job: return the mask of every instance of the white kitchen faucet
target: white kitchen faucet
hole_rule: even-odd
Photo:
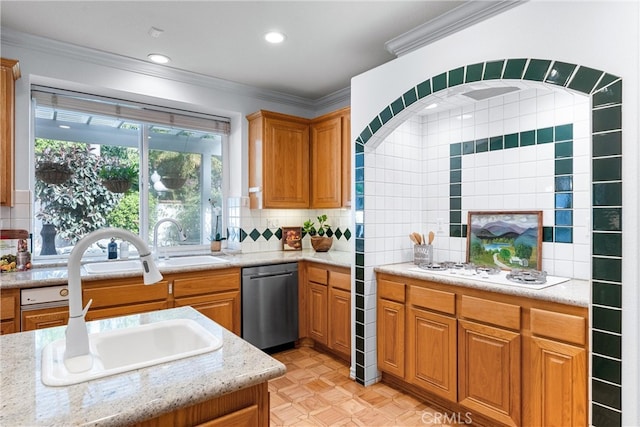
[[[188,238],[184,232],[183,226],[176,220],[171,218],[164,218],[159,220],[158,220],[154,226],[153,233],[153,252],[155,259],[159,259],[158,248],[158,229],[161,224],[165,222],[170,222],[174,224],[178,229],[179,235],[181,241],[184,241]],[[166,251],[165,253],[165,259],[166,257]]]
[[[90,233],[77,242],[70,254],[68,264],[69,316],[69,320],[66,332],[66,346],[64,356],[64,364],[68,371],[76,373],[90,370],[93,364],[93,358],[90,352],[88,333],[85,320],[85,316],[93,300],[90,300],[84,308],[82,308],[81,267],[81,260],[84,253],[89,246],[100,239],[114,237],[129,241],[137,248],[143,268],[143,279],[145,284],[152,284],[161,280],[162,276],[157,268],[152,255],[148,247],[140,237],[126,230],[117,228],[103,228]]]

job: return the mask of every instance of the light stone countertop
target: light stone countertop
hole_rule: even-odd
[[[248,267],[260,265],[293,262],[304,260],[342,267],[350,267],[354,258],[352,252],[340,251],[316,252],[310,249],[301,251],[277,251],[231,254],[210,254],[216,257],[226,260],[228,262],[205,265],[170,267],[164,267],[160,264],[158,265],[161,273],[165,274],[216,269],[234,267]],[[37,266],[30,270],[7,273],[2,273],[0,277],[0,289],[23,288],[28,288],[66,284],[68,275],[66,264],[59,265]],[[141,272],[113,272],[102,274],[88,274],[83,267],[81,274],[82,281],[101,280],[111,278],[119,278],[141,276]]]
[[[418,267],[413,263],[402,263],[375,267],[374,272],[393,274],[415,279],[424,280],[477,289],[553,302],[582,307],[588,307],[590,302],[590,282],[585,280],[578,280],[572,279],[568,281],[541,289],[533,289],[515,285],[505,285],[493,283],[489,280],[477,279],[471,279],[461,276],[447,276],[431,273],[427,270],[421,271],[410,271]]]
[[[287,371],[284,365],[220,326],[190,307],[183,307],[98,321],[88,322],[89,333],[151,323],[171,319],[193,319],[223,341],[223,347],[217,351],[69,386],[47,387],[41,382],[41,350],[50,342],[63,338],[66,326],[0,336],[1,398],[0,426],[61,426],[78,425],[111,426],[127,425],[155,417],[168,412],[279,377]]]

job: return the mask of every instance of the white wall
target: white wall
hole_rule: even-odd
[[[387,106],[408,90],[428,78],[461,66],[506,58],[535,58],[557,60],[601,70],[623,78],[623,183],[624,208],[623,213],[623,252],[625,260],[637,260],[639,256],[638,242],[640,238],[638,213],[639,203],[638,189],[640,162],[638,144],[640,61],[640,3],[618,1],[564,2],[530,1],[462,31],[431,44],[352,79],[352,139],[357,138],[371,120]],[[636,362],[638,358],[640,293],[636,285],[640,272],[638,262],[624,262],[623,279],[623,336],[622,345],[623,425],[640,425],[640,413],[637,405],[640,377]],[[366,280],[370,279],[372,262],[366,258]]]

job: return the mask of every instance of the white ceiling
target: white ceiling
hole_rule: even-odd
[[[149,53],[163,53],[171,58],[170,67],[309,99],[315,100],[349,87],[351,77],[396,58],[385,47],[385,43],[466,3],[462,0],[428,1],[241,1],[27,1],[1,0],[0,5],[2,27],[144,61]],[[282,45],[269,45],[263,41],[263,34],[272,29],[282,30],[288,37]],[[164,31],[156,38],[149,36],[151,26]]]

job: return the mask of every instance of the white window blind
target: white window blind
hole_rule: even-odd
[[[37,105],[50,107],[56,109],[85,112],[91,114],[103,115],[131,121],[165,125],[165,126],[219,133],[227,135],[230,133],[230,119],[226,117],[216,116],[199,113],[168,108],[153,105],[97,96],[76,92],[63,91],[51,88],[34,87],[32,91],[32,98],[36,100]]]

